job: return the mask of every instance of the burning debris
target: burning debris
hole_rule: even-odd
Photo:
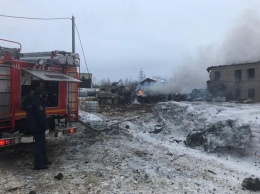
[[[150,94],[145,93],[144,91],[140,89],[141,90],[138,90],[136,97],[137,95],[137,101],[140,103],[151,103],[164,102],[168,100],[167,96],[162,94],[154,94],[148,93]]]
[[[148,78],[138,84],[135,91],[135,97],[139,103],[153,103],[164,102],[170,100],[171,100],[171,90],[168,83],[164,81],[158,81]],[[175,92],[177,91],[173,92],[173,93],[177,93]]]
[[[148,78],[138,84],[135,91],[135,96],[138,102],[143,103],[153,103],[164,102],[173,100],[178,102],[183,101],[208,101],[212,100],[209,97],[209,93],[207,89],[193,89],[191,93],[181,93],[180,94],[179,89],[175,88],[174,83],[171,83],[163,81],[158,81]]]

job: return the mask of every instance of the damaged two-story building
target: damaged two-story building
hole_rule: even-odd
[[[239,64],[235,64],[215,66],[208,67],[207,70],[209,72],[209,76],[210,80],[207,83],[208,91],[212,97],[226,97],[226,100],[245,100],[249,99],[256,100],[260,100],[260,60],[259,62],[243,63]]]

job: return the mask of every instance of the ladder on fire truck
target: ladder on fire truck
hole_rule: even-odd
[[[70,122],[79,120],[78,119],[78,83],[68,82],[68,121]],[[69,72],[68,75],[70,76],[78,79],[78,73],[76,72]]]
[[[11,92],[10,87],[11,83],[10,72],[10,67],[9,65],[1,64],[0,67],[0,100],[1,98],[0,105],[0,130],[2,129],[6,129],[14,127],[14,124],[10,116],[11,110],[12,109],[10,100]]]

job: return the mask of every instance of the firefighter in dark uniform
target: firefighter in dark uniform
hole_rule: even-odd
[[[27,121],[27,125],[28,129],[33,135],[35,142],[35,149],[34,153],[35,161],[34,169],[37,170],[43,170],[48,169],[48,165],[52,164],[51,163],[47,158],[45,145],[46,143],[45,137],[45,133],[48,128],[49,130],[47,117],[45,111],[44,99],[43,97],[45,93],[45,89],[42,87],[37,87],[34,93],[31,97],[30,103],[26,106]]]

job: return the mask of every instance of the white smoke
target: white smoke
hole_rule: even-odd
[[[222,48],[219,52],[219,58],[223,60],[221,62],[225,64],[238,63],[251,62],[255,62],[260,60],[260,24],[260,20],[254,12],[247,11],[243,16],[240,21],[241,21],[239,25],[230,30],[229,33],[226,38],[225,38],[221,47]]]
[[[206,88],[206,83],[209,79],[209,75],[206,69],[211,66],[213,66],[251,62],[255,62],[260,60],[260,20],[256,14],[252,11],[248,11],[240,18],[238,24],[237,24],[229,30],[222,43],[218,44],[221,46],[215,46],[211,45],[198,49],[196,57],[189,56],[185,57],[185,60],[183,64],[177,68],[174,69],[173,76],[170,86],[171,90],[178,90],[178,92],[183,93],[191,92],[194,88]]]

